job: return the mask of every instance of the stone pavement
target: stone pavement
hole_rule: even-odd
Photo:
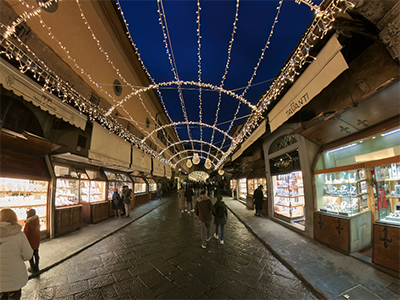
[[[23,299],[109,299],[113,298],[128,299],[160,298],[165,299],[215,298],[256,299],[316,299],[307,289],[311,290],[319,299],[399,299],[399,279],[386,274],[363,262],[330,249],[307,237],[300,235],[266,217],[257,217],[241,203],[228,197],[223,198],[230,210],[237,218],[229,217],[226,232],[225,245],[221,246],[213,238],[207,250],[201,249],[196,215],[179,213],[176,196],[172,195],[161,200],[154,200],[131,210],[131,218],[111,219],[86,227],[64,236],[42,242],[40,246],[41,274],[31,278],[23,292]]]
[[[172,197],[160,206],[80,252],[37,276],[30,279],[22,291],[22,299],[62,299],[66,300],[89,299],[261,299],[294,299],[315,300],[316,298],[306,286],[281,263],[270,252],[233,214],[229,213],[224,246],[211,236],[206,249],[201,248],[198,218],[193,213],[181,212],[177,197]],[[111,219],[107,227],[113,224]]]
[[[353,257],[342,254],[325,246],[310,238],[301,235],[265,217],[254,217],[254,211],[248,209],[240,202],[231,198],[224,198],[225,202],[229,208],[250,231],[292,272],[305,283],[319,298],[334,299],[358,299],[362,300],[389,299],[400,299],[400,280],[378,270],[372,266]]]

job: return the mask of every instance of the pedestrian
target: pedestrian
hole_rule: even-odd
[[[22,286],[25,286],[28,280],[28,275],[24,261],[31,260],[33,253],[33,251],[26,236],[22,231],[22,226],[18,224],[18,219],[16,213],[10,209],[2,209],[0,212],[0,291],[0,299],[20,299]]]
[[[182,187],[179,191],[178,195],[179,203],[181,210],[182,214],[185,210],[186,204],[185,195],[185,191]]]
[[[130,217],[130,213],[131,197],[131,193],[133,193],[132,188],[131,190],[128,186],[124,185],[122,191],[122,199],[125,209],[125,217]]]
[[[215,209],[210,199],[206,194],[206,191],[201,191],[199,197],[196,202],[195,207],[195,212],[199,219],[201,236],[202,241],[201,248],[207,248],[207,241],[211,240],[210,230],[210,226],[212,218],[212,214],[215,215],[216,213]]]
[[[222,196],[217,196],[217,201],[214,205],[214,206],[216,213],[214,219],[215,228],[215,232],[214,235],[215,239],[219,239],[220,237],[220,245],[224,244],[225,226],[227,222],[228,215],[227,208],[225,204],[222,200]],[[219,237],[219,226],[221,226],[221,234]]]
[[[162,198],[162,185],[161,181],[159,181],[157,187],[157,199],[161,200]]]
[[[121,218],[121,211],[123,207],[123,203],[120,195],[117,188],[114,188],[113,191],[112,199],[115,212],[115,218]]]
[[[39,255],[40,233],[40,224],[38,215],[36,215],[36,210],[32,208],[27,211],[27,217],[23,231],[27,238],[33,251],[33,256],[29,261],[30,265],[29,272],[34,273],[39,272]]]
[[[186,190],[185,192],[185,196],[187,205],[187,209],[186,209],[188,213],[192,212],[194,211],[193,206],[193,194],[194,196],[193,190],[191,185],[188,185]]]
[[[263,208],[263,185],[259,185],[257,189],[254,191],[253,196],[256,212],[255,211],[255,216],[260,216],[261,211]]]

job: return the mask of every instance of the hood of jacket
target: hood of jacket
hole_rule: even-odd
[[[29,223],[39,219],[38,215],[35,215],[31,217],[26,220],[26,223]]]
[[[0,238],[4,238],[15,235],[21,232],[22,228],[22,226],[18,224],[14,225],[10,225],[12,224],[8,222],[0,222]]]
[[[206,201],[204,200],[209,200],[210,198],[209,197],[205,195],[202,195],[198,197],[197,200],[199,202]]]

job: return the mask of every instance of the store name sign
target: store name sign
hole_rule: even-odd
[[[343,56],[340,51],[342,47],[334,34],[308,68],[304,71],[300,77],[296,79],[293,85],[271,111],[268,116],[271,132],[275,130],[300,110],[315,97],[326,87],[344,71],[349,68]]]
[[[310,98],[308,94],[309,93],[305,93],[300,99],[296,99],[289,104],[289,108],[286,110],[286,114],[287,118],[289,118],[302,108],[305,105],[309,102]]]

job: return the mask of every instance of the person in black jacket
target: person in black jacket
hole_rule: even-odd
[[[194,211],[193,206],[193,194],[194,196],[193,190],[191,185],[189,185],[186,187],[185,196],[187,204],[187,212],[189,213]]]
[[[261,211],[263,208],[263,193],[262,188],[263,190],[263,185],[259,185],[257,189],[254,192],[253,197],[256,211],[255,216],[260,216]]]

